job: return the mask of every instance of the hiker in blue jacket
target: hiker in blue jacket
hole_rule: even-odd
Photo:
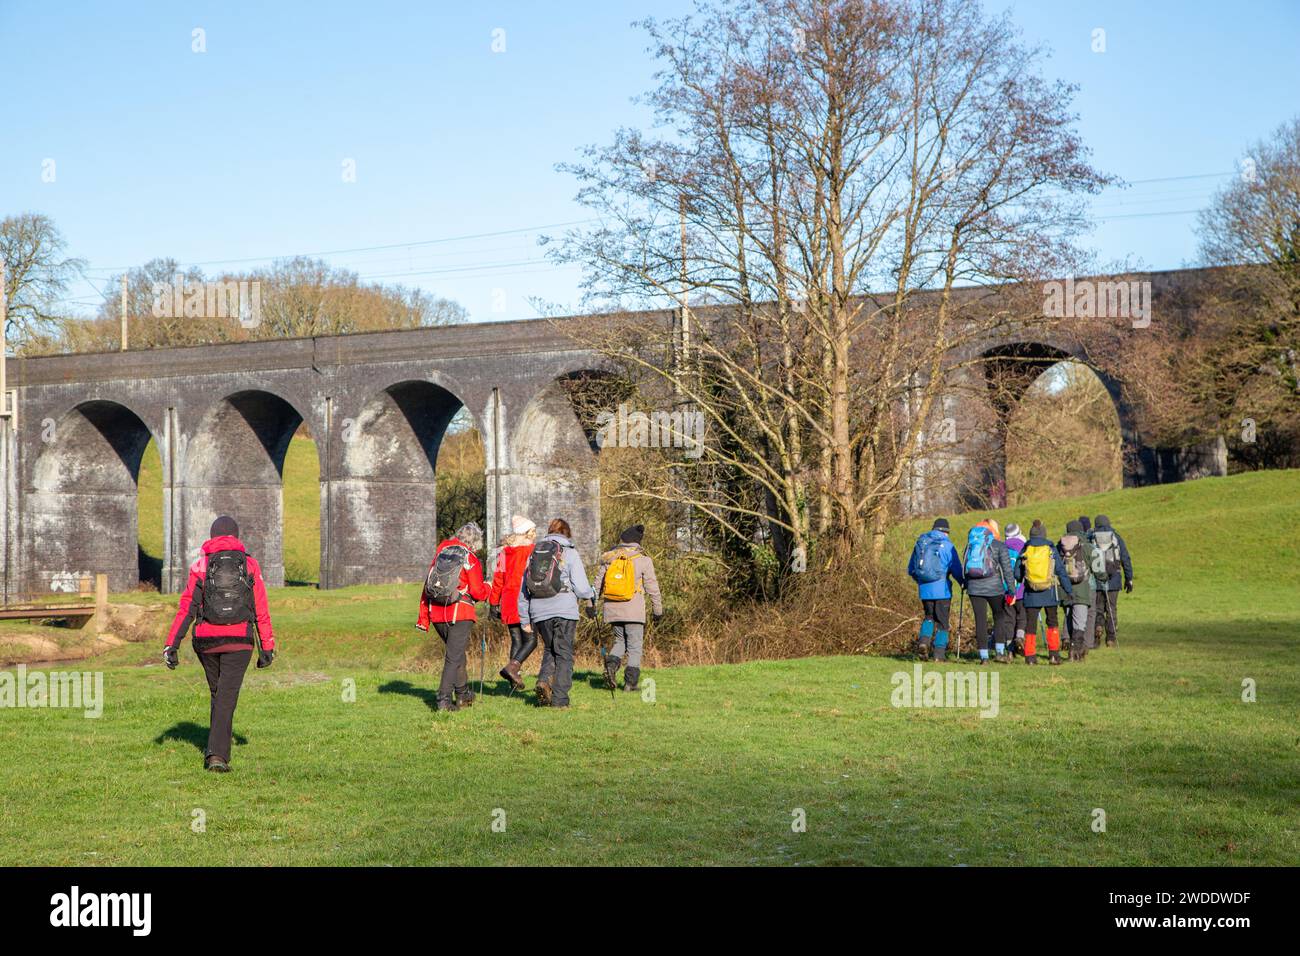
[[[908,567],[908,573],[918,585],[918,595],[923,607],[923,617],[918,638],[918,654],[923,660],[928,656],[933,643],[934,660],[943,662],[946,658],[952,592],[950,578],[963,588],[965,584],[961,561],[956,548],[949,538],[949,522],[944,518],[937,518],[930,529],[918,537]]]

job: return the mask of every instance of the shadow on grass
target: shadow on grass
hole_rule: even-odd
[[[415,686],[405,680],[394,680],[382,685],[378,689],[379,694],[400,694],[416,698],[422,701],[432,710],[436,710],[437,695],[435,690]]]
[[[153,741],[156,745],[160,745],[167,741],[174,740],[190,743],[201,752],[205,752],[208,738],[208,728],[189,721],[183,721],[175,724],[157,736]],[[248,740],[245,736],[236,732],[233,736],[233,741],[236,746],[242,746],[247,744]]]
[[[580,681],[586,682],[593,689],[608,693],[609,689],[605,681],[603,670],[575,672],[575,682]]]

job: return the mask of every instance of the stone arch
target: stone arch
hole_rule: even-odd
[[[516,418],[510,441],[511,472],[510,479],[509,512],[528,516],[543,529],[552,517],[565,517],[574,531],[574,542],[586,560],[593,560],[598,550],[600,533],[600,483],[598,471],[596,429],[592,409],[574,396],[593,381],[608,382],[615,381],[609,370],[597,368],[570,369],[552,378],[532,395]]]
[[[456,393],[428,379],[401,379],[369,396],[354,417],[341,422],[340,475],[333,481],[329,542],[321,545],[333,553],[322,556],[332,571],[329,587],[363,583],[401,582],[423,579],[436,538],[437,514],[435,470],[438,452],[449,425],[466,404]]]
[[[285,398],[268,391],[250,388],[227,395],[209,409],[191,438],[185,441],[182,528],[185,561],[194,560],[214,518],[227,513],[238,521],[241,539],[260,563],[267,586],[282,586],[285,582],[283,555],[283,505],[282,482],[284,462],[289,443],[305,416]]]
[[[1135,460],[1140,451],[1128,410],[1122,400],[1119,383],[1089,362],[1082,350],[1042,340],[1023,340],[1003,343],[985,350],[982,355],[988,402],[992,411],[992,453],[985,462],[975,496],[994,507],[1003,507],[1006,503],[1006,450],[1008,429],[1012,415],[1025,391],[1052,366],[1065,361],[1073,361],[1088,369],[1097,377],[1110,396],[1120,424],[1123,457],[1126,463]],[[1125,484],[1131,484],[1129,470],[1126,465]]]
[[[37,590],[76,591],[80,578],[107,573],[110,591],[133,590],[142,578],[138,531],[137,491],[141,459],[153,434],[140,416],[126,405],[113,401],[95,399],[78,404],[41,432],[43,448],[34,462],[26,512],[30,568],[28,580]]]

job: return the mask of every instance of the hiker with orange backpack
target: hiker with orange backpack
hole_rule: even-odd
[[[663,614],[662,598],[653,561],[643,548],[644,526],[639,524],[622,531],[617,546],[603,554],[600,575],[603,619],[612,627],[614,642],[604,661],[604,677],[609,690],[616,687],[618,670],[625,662],[624,691],[638,690],[646,620],[646,598],[650,600],[654,621],[658,622]]]
[[[435,706],[436,711],[452,712],[472,706],[476,696],[468,687],[467,664],[468,645],[476,619],[475,602],[487,600],[490,591],[483,577],[483,567],[476,553],[483,547],[483,534],[477,523],[471,521],[464,525],[451,537],[438,544],[430,566],[420,600],[417,628],[427,632],[431,623],[445,645],[444,659]]]
[[[966,592],[972,605],[980,665],[986,665],[990,658],[990,643],[994,643],[995,662],[1008,663],[1005,645],[1007,626],[1014,600],[1015,576],[1007,546],[1001,539],[997,521],[986,518],[969,531],[963,565]]]
[[[924,659],[932,654],[936,662],[945,662],[949,636],[949,623],[952,592],[950,580],[955,580],[959,587],[965,587],[961,558],[949,537],[950,523],[942,517],[935,520],[930,530],[922,533],[916,541],[908,567],[908,575],[917,583],[923,614],[917,645],[919,658]]]
[[[536,524],[526,517],[515,514],[511,520],[511,533],[505,537],[496,557],[489,597],[492,617],[502,621],[508,629],[510,644],[508,663],[498,673],[520,692],[526,687],[519,671],[538,644],[535,633],[525,633],[520,623],[518,597],[526,567],[536,540]]]
[[[1046,624],[1046,640],[1050,665],[1061,665],[1058,609],[1062,590],[1068,595],[1072,595],[1072,587],[1057,549],[1047,537],[1042,521],[1034,520],[1017,568],[1017,579],[1025,584],[1024,603],[1026,609],[1025,664],[1037,665],[1037,629],[1040,610],[1044,612]]]

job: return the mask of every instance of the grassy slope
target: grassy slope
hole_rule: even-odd
[[[289,444],[283,470],[283,553],[287,581],[314,582],[319,581],[320,547],[319,524],[320,501],[318,452],[313,439],[297,435]],[[162,483],[161,464],[155,443],[151,440],[143,457],[138,478],[138,534],[140,546],[150,555],[158,558],[162,552]]]
[[[1013,511],[1021,525],[1040,515],[1053,530],[1081,511],[1110,513],[1136,555],[1138,589],[1121,600],[1121,648],[1097,651],[1083,666],[1001,668],[1001,714],[984,720],[971,711],[894,709],[890,674],[912,665],[889,659],[839,658],[660,671],[654,705],[578,685],[571,713],[541,711],[495,695],[465,714],[434,716],[429,708],[428,642],[410,627],[415,587],[395,586],[320,593],[295,589],[272,594],[284,655],[271,671],[251,673],[236,719],[235,773],[222,778],[198,770],[208,705],[199,669],[187,653],[178,672],[145,665],[157,648],[130,645],[103,659],[108,706],[97,722],[66,711],[0,710],[0,863],[848,863],[1283,864],[1300,857],[1299,733],[1300,675],[1294,652],[1300,613],[1300,473],[1243,476],[1107,494]],[[1241,681],[1258,681],[1258,703],[1241,703]],[[807,810],[807,833],[791,832],[792,809]],[[1107,811],[1107,833],[1090,830],[1094,807]],[[207,833],[190,831],[195,808],[207,812]],[[490,829],[496,807],[508,814],[505,833]],[[356,702],[341,700],[346,679],[356,680]]]

